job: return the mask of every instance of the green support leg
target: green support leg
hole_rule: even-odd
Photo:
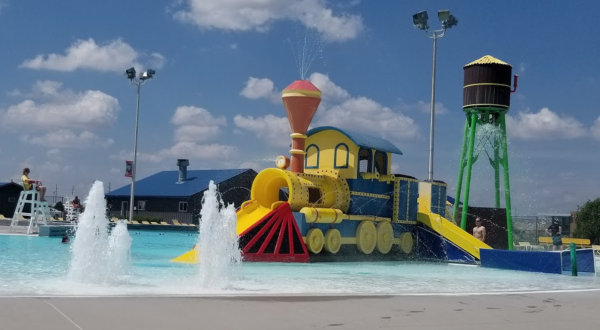
[[[473,153],[474,149],[475,137],[477,122],[477,114],[475,111],[471,113],[470,136],[468,148],[467,161],[467,166],[465,190],[465,196],[463,202],[463,206],[461,220],[461,228],[466,231],[468,208],[469,197],[470,189],[471,173],[473,162]]]
[[[501,140],[503,157],[502,158],[502,163],[504,171],[503,175],[504,177],[505,199],[506,209],[507,223],[508,245],[509,250],[514,250],[513,241],[513,237],[512,214],[511,207],[510,188],[508,158],[508,153],[506,133],[506,127],[505,114],[501,113],[500,117],[500,121],[502,133],[502,142]]]
[[[495,183],[495,208],[500,208],[500,168],[499,170],[500,164],[499,149],[500,147],[499,136],[495,136],[494,139],[494,158],[493,163],[492,165],[494,169]]]
[[[469,118],[467,117],[465,121],[465,125],[463,137],[463,141],[459,166],[459,172],[456,190],[455,197],[455,201],[453,207],[453,213],[452,215],[455,222],[457,218],[457,213],[460,202],[460,198],[462,190],[462,186],[463,176],[465,165],[465,154],[467,147],[468,136],[469,124]]]

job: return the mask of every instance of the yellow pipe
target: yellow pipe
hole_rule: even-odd
[[[378,172],[361,172],[360,175],[363,179],[379,179],[380,175]]]
[[[362,221],[373,221],[378,222],[387,221],[391,221],[391,219],[386,217],[381,217],[370,215],[350,215],[344,214],[340,209],[322,208],[304,207],[299,211],[305,215],[305,221],[308,223],[323,223],[336,224],[342,222],[343,220]]]
[[[346,217],[342,211],[338,209],[324,208],[320,208],[304,207],[299,211],[305,215],[305,221],[308,223],[329,223],[331,224],[336,223],[340,223]]]
[[[347,219],[345,220],[364,221],[373,221],[377,222],[386,221],[391,221],[391,219],[390,218],[374,216],[370,215],[346,215]]]
[[[395,175],[393,174],[385,174],[383,175],[379,175],[378,180],[378,181],[383,182],[387,182],[388,184],[393,181],[395,181]]]

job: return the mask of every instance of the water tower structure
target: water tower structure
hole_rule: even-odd
[[[511,204],[510,189],[508,151],[506,132],[506,114],[509,110],[511,93],[515,91],[517,86],[517,75],[514,76],[514,89],[511,91],[512,66],[494,57],[487,55],[464,66],[463,108],[466,118],[456,192],[456,201],[453,208],[453,215],[456,220],[460,200],[463,204],[461,215],[461,228],[466,231],[472,169],[479,156],[486,156],[494,171],[495,208],[500,208],[500,168],[502,168],[503,176],[506,216],[506,225],[508,236],[508,248],[513,249]],[[464,188],[464,196],[461,200],[464,173],[466,176]]]

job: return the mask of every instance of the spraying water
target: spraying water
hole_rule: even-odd
[[[241,262],[241,252],[239,249],[236,227],[237,220],[236,211],[233,205],[224,206],[218,195],[217,187],[212,180],[209,184],[209,189],[205,192],[200,213],[200,219],[198,245],[200,256],[200,279],[201,285],[205,288],[212,288],[225,289],[229,287],[236,276],[238,266]]]
[[[77,224],[75,238],[71,246],[71,257],[68,278],[73,281],[81,283],[92,283],[97,284],[106,283],[127,273],[130,265],[130,254],[131,240],[125,223],[121,222],[109,234],[109,221],[106,215],[106,201],[104,197],[104,189],[102,181],[95,181],[86,200],[86,207]]]
[[[292,49],[293,54],[301,80],[304,80],[312,63],[318,55],[322,54],[323,50],[323,45],[317,30],[310,28],[306,28],[304,32],[304,36],[300,36],[297,32],[296,41],[296,45],[293,45],[290,39],[287,39]]]

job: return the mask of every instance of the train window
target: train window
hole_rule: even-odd
[[[371,169],[371,153],[369,150],[365,149],[360,149],[359,154],[359,172],[364,173],[373,171]]]
[[[305,167],[307,169],[315,169],[319,168],[319,149],[317,145],[313,144],[311,144],[306,148]]]
[[[309,199],[309,203],[314,204],[318,204],[322,202],[321,199],[321,191],[319,188],[309,187],[308,186]]]
[[[377,151],[375,155],[375,171],[381,175],[383,175],[387,174],[387,156],[385,153]]]
[[[349,154],[348,146],[344,143],[340,143],[335,147],[335,151],[334,168],[348,168]]]

